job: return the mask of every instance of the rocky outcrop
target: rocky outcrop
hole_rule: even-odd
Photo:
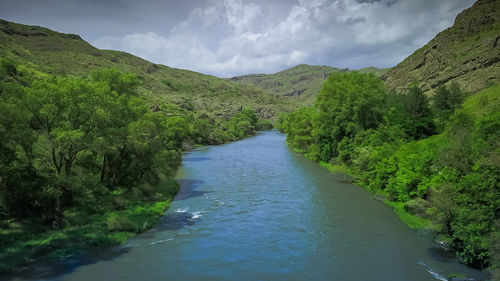
[[[297,90],[294,90],[288,93],[285,93],[284,96],[293,97],[297,97],[301,95],[305,92],[306,89],[301,89]]]
[[[454,25],[440,33],[427,44],[393,68],[383,77],[389,89],[406,89],[411,82],[418,81],[425,92],[430,92],[439,85],[456,82],[469,92],[476,92],[500,81],[500,49],[499,45],[500,31],[500,1],[494,0],[478,0],[473,6],[459,14],[455,20]]]

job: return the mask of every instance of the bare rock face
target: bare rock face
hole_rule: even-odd
[[[297,97],[303,94],[306,90],[307,89],[302,89],[298,90],[294,90],[288,93],[284,94],[284,96],[295,97]]]
[[[158,112],[162,109],[156,104],[152,104],[151,106],[150,104],[149,110],[150,108],[151,112]]]
[[[459,14],[455,20],[454,25],[438,34],[434,39],[393,68],[383,77],[389,89],[406,89],[411,82],[419,81],[424,91],[430,92],[439,85],[456,82],[462,86],[466,91],[475,92],[494,84],[500,82],[500,49],[499,45],[500,33],[500,0],[477,0],[473,6]]]
[[[274,110],[270,108],[259,108],[255,109],[255,111],[258,115],[261,118],[266,119],[270,119],[276,114]]]

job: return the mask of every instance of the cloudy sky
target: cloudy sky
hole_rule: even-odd
[[[197,71],[222,77],[228,77],[252,73],[273,73],[301,63],[356,69],[370,66],[383,67],[392,67],[434,37],[440,31],[452,25],[457,14],[464,9],[471,6],[474,0],[270,0],[187,0],[181,1],[165,0],[0,0],[0,18],[16,22],[47,27],[60,32],[80,34],[82,38],[98,48],[122,50],[160,64]]]

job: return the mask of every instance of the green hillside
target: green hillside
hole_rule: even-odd
[[[80,77],[86,76],[93,70],[108,68],[115,68],[124,73],[135,73],[141,82],[138,92],[152,107],[171,112],[195,111],[204,116],[228,118],[243,107],[254,109],[261,116],[265,118],[273,118],[276,112],[287,111],[290,106],[290,102],[252,86],[239,84],[212,76],[186,70],[177,69],[162,65],[152,63],[124,52],[97,49],[74,34],[63,34],[41,27],[24,25],[0,20],[0,57],[12,61],[21,73],[42,77],[46,74],[68,75]]]
[[[229,80],[245,85],[253,85],[277,95],[284,96],[297,101],[305,105],[313,105],[315,97],[319,92],[322,84],[330,74],[351,71],[348,69],[340,69],[328,66],[314,66],[302,64],[273,74],[256,74],[234,77]],[[379,76],[386,73],[388,69],[378,69],[374,67],[370,67],[358,70],[363,73],[370,72],[374,73]]]
[[[465,10],[458,15],[453,26],[441,32],[432,40],[389,71],[384,77],[388,88],[403,89],[413,82],[418,81],[426,93],[442,84],[449,84],[457,81],[466,91],[475,92],[497,83],[500,81],[500,49],[499,45],[500,33],[500,2],[495,0],[479,0],[470,8]]]

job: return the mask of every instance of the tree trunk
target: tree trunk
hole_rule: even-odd
[[[67,160],[65,162],[65,173],[68,177],[69,176],[71,172],[72,162],[73,161]]]
[[[101,171],[101,175],[100,180],[102,182],[104,182],[106,173],[107,157],[108,156],[104,155],[103,160]]]
[[[52,225],[53,228],[56,229],[61,229],[63,226],[63,214],[61,206],[61,201],[60,196],[56,198],[54,202],[54,219]]]
[[[57,160],[56,154],[55,152],[55,148],[52,148],[52,158],[54,165],[56,169],[57,174],[60,174],[60,170],[61,168]]]

